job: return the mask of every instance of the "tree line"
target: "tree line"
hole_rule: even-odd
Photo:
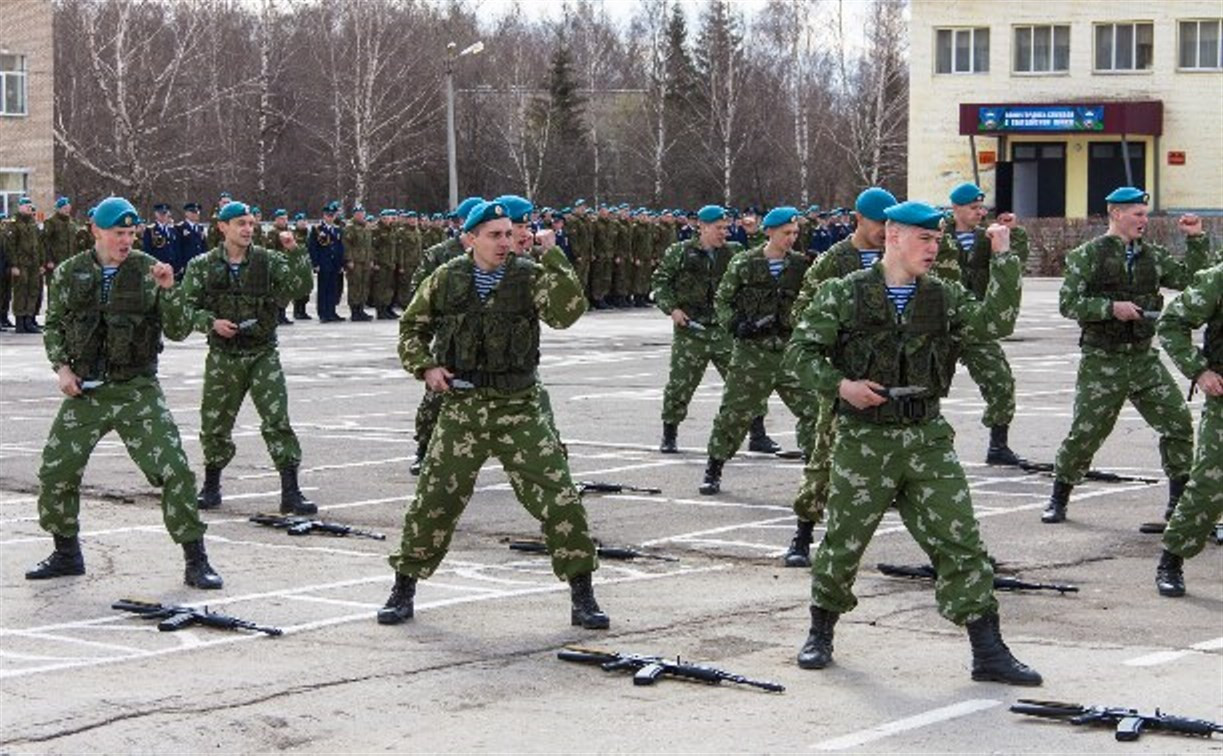
[[[484,52],[451,60],[456,92],[456,128],[460,194],[520,193],[541,205],[563,206],[577,197],[599,202],[691,208],[711,201],[734,205],[845,204],[865,185],[879,184],[902,193],[905,185],[907,100],[904,0],[868,0],[862,45],[848,43],[848,0],[773,0],[751,16],[728,0],[706,0],[698,6],[673,0],[637,0],[628,16],[593,0],[568,1],[555,17],[535,18],[536,3],[520,2],[493,21],[471,0],[55,0],[55,130],[57,190],[85,201],[120,192],[139,203],[209,201],[223,189],[256,202],[315,212],[325,200],[439,211],[447,204],[445,77],[448,43],[484,42]]]

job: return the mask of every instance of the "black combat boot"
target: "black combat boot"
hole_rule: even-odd
[[[223,580],[213,569],[209,564],[202,539],[182,544],[185,560],[185,573],[184,582],[189,586],[201,589],[220,589],[223,585]]]
[[[6,305],[4,313],[0,314],[0,328],[11,329],[15,327],[14,322],[9,318]]]
[[[678,424],[672,423],[663,423],[663,435],[659,450],[661,453],[672,454],[678,453],[677,438]]]
[[[1041,521],[1050,524],[1063,522],[1066,518],[1066,513],[1070,494],[1073,489],[1072,485],[1055,479],[1052,493],[1046,508],[1042,514]]]
[[[277,321],[278,325],[292,325],[293,321],[289,318],[288,318],[284,309],[281,309],[278,313],[278,317]]]
[[[199,509],[206,510],[219,508],[222,504],[221,488],[220,484],[222,468],[212,467],[206,467],[204,484],[197,496],[197,505]]]
[[[1017,456],[1009,447],[1008,443],[1009,425],[997,425],[991,427],[989,445],[987,450],[986,463],[992,465],[1018,466],[1025,461]]]
[[[966,624],[972,650],[972,679],[976,681],[991,681],[1023,686],[1038,686],[1042,684],[1042,678],[1039,673],[1015,659],[1001,637],[999,625],[999,616],[993,612]]]
[[[367,322],[373,319],[369,314],[365,312],[364,308],[351,309],[350,318],[351,322]]]
[[[292,465],[279,470],[281,481],[281,495],[280,512],[284,514],[311,515],[317,513],[318,507],[301,493],[298,483],[298,465]]]
[[[795,568],[807,568],[811,566],[810,555],[810,549],[813,539],[814,522],[800,518],[794,535],[788,550],[783,558],[784,567]]]
[[[26,317],[28,332],[36,334],[42,333],[42,329],[36,320],[36,316],[32,316]]]
[[[313,319],[308,313],[306,309],[306,305],[303,301],[302,303],[294,302],[294,314],[293,316],[295,320],[311,320]]]
[[[74,536],[67,536],[53,535],[55,545],[52,554],[25,573],[25,579],[30,580],[38,580],[66,576],[81,575],[85,573],[85,566],[78,538]]]
[[[14,331],[16,333],[22,334],[33,333],[29,328],[27,324],[27,318],[24,316],[16,316],[16,325]]]
[[[724,461],[709,457],[704,476],[703,482],[699,488],[699,492],[704,495],[712,495],[720,493],[720,484]]]
[[[592,308],[596,310],[606,310],[612,307],[605,298],[599,298],[592,301]]]
[[[750,451],[774,454],[781,450],[780,445],[776,444],[767,434],[765,429],[763,416],[758,416],[754,418],[750,427],[748,447]]]
[[[1172,516],[1179,501],[1183,494],[1188,482],[1187,477],[1169,479],[1169,497],[1164,516],[1164,521],[1170,521]]]
[[[817,606],[810,605],[811,625],[808,637],[797,657],[798,667],[805,669],[824,669],[832,660],[834,631],[834,627],[839,617],[839,613],[828,611]]]
[[[401,624],[414,616],[414,598],[418,579],[397,572],[394,587],[385,605],[377,612],[377,623],[387,625]]]
[[[390,307],[384,307],[380,308],[376,308],[376,316],[378,320],[392,320],[396,317],[391,311]]]
[[[1185,593],[1185,587],[1183,573],[1183,558],[1165,549],[1158,564],[1156,574],[1156,583],[1159,595],[1167,597],[1182,597]]]
[[[416,451],[415,458],[409,469],[410,474],[417,477],[421,472],[427,451],[427,444],[418,444]]]
[[[607,629],[610,625],[609,617],[602,611],[595,600],[590,572],[569,578],[572,605],[571,614],[571,624],[586,629]]]

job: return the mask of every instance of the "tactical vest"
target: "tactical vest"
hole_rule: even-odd
[[[120,265],[112,281],[107,302],[102,303],[102,272],[91,254],[82,254],[75,257],[61,279],[68,288],[66,311],[63,318],[64,346],[72,372],[84,379],[103,379],[113,382],[125,381],[138,376],[155,376],[158,355],[162,348],[161,321],[156,304],[156,293],[146,289],[147,258],[135,252]]]
[[[1127,269],[1124,244],[1116,237],[1104,236],[1092,242],[1089,247],[1090,267],[1086,274],[1086,297],[1104,297],[1114,302],[1130,301],[1145,311],[1159,312],[1162,308],[1164,299],[1160,291],[1160,279],[1155,256],[1147,245],[1141,243],[1131,271]],[[1150,320],[1120,321],[1110,315],[1107,320],[1082,323],[1081,344],[1105,350],[1117,350],[1127,345],[1149,342],[1155,334],[1155,322]]]
[[[736,293],[732,304],[737,317],[753,323],[772,317],[772,321],[762,327],[758,327],[750,338],[754,340],[777,336],[788,339],[794,326],[791,310],[801,288],[804,275],[808,267],[805,257],[794,253],[786,254],[786,263],[779,277],[775,279],[770,272],[768,260],[763,254],[753,252],[744,267],[742,284]]]
[[[238,324],[253,320],[253,324],[227,339],[212,331],[207,335],[210,348],[234,352],[255,350],[276,343],[276,330],[280,308],[273,296],[270,269],[270,258],[267,250],[252,245],[247,252],[245,265],[241,270],[241,280],[235,280],[231,272],[223,248],[210,252],[205,273],[203,300],[203,308],[213,313],[216,317]]]
[[[433,306],[438,315],[438,326],[432,345],[433,359],[460,378],[483,388],[514,391],[530,387],[537,382],[536,372],[540,359],[540,326],[534,303],[532,284],[536,263],[514,256],[507,260],[504,275],[487,299],[482,303],[475,289],[474,262],[467,256],[449,261],[445,266],[445,282],[438,288]]]
[[[838,413],[877,423],[915,423],[932,419],[940,415],[938,398],[948,394],[958,357],[958,340],[951,332],[945,288],[935,277],[918,278],[918,286],[906,308],[907,322],[900,322],[895,313],[895,307],[887,295],[882,274],[876,267],[853,274],[849,278],[854,301],[852,320],[843,328],[832,359],[833,365],[851,380],[869,379],[887,387],[922,386],[929,389],[928,396],[890,400],[879,406],[862,410],[839,398],[837,405]]]
[[[713,250],[711,254],[704,251],[697,240],[693,239],[683,244],[683,256],[675,283],[676,307],[684,312],[690,319],[707,326],[715,322],[714,295],[734,252],[724,247]]]

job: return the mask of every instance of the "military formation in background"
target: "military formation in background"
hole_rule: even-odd
[[[222,506],[221,473],[235,453],[231,427],[247,394],[261,417],[264,442],[280,475],[282,513],[315,513],[297,483],[302,450],[292,429],[276,329],[306,319],[312,285],[319,322],[344,321],[337,308],[345,299],[351,321],[399,320],[399,361],[427,387],[416,416],[415,496],[407,509],[400,546],[389,558],[396,582],[376,621],[393,626],[413,617],[416,584],[437,570],[487,457],[499,458],[521,503],[540,522],[555,574],[571,586],[571,623],[591,630],[610,627],[591,587],[599,557],[540,374],[540,325],[566,329],[589,310],[657,307],[672,323],[671,360],[661,408],[661,453],[678,454],[678,429],[710,362],[723,378],[722,400],[704,449],[708,458],[699,493],[718,496],[725,464],[747,440],[750,451],[780,452],[763,427],[768,398],[775,392],[795,415],[804,478],[793,502],[798,524],[783,564],[811,568],[811,625],[796,663],[815,670],[832,663],[834,625],[858,604],[852,589],[861,559],[885,512],[892,507],[934,563],[939,613],[968,632],[973,679],[1040,686],[1042,676],[1016,659],[1002,640],[991,560],[980,537],[967,480],[954,449],[954,430],[940,412],[959,364],[964,364],[984,397],[988,465],[1027,466],[1008,444],[1017,388],[1000,340],[1012,334],[1019,313],[1027,235],[1008,212],[988,224],[982,189],[966,182],[951,190],[946,208],[897,199],[879,186],[863,190],[850,210],[776,207],[765,213],[708,205],[692,212],[586,204],[538,210],[523,197],[468,198],[446,217],[384,208],[373,218],[358,204],[344,220],[339,202],[323,204],[317,223],[276,208],[267,224],[260,210],[223,194],[207,226],[191,203],[178,223],[163,203],[145,223],[126,199],[110,197],[91,210],[87,234],[73,221],[71,202],[62,197],[40,231],[28,198],[0,231],[6,299],[21,333],[37,333],[44,279],[50,282],[44,345],[65,396],[40,467],[39,524],[54,536],[55,551],[26,575],[43,579],[84,573],[78,522],[80,476],[98,439],[115,429],[151,483],[162,488],[166,527],[185,552],[187,585],[216,590],[223,582],[206,559],[199,510]],[[1053,463],[1054,489],[1041,520],[1052,525],[1066,520],[1070,496],[1128,399],[1160,435],[1159,452],[1169,483],[1163,552],[1156,568],[1156,590],[1165,597],[1185,594],[1182,561],[1199,553],[1223,511],[1220,434],[1223,393],[1223,266],[1194,214],[1179,218],[1189,251],[1182,262],[1144,239],[1150,198],[1140,189],[1124,186],[1107,195],[1108,231],[1069,252],[1059,302],[1062,315],[1080,323],[1082,349],[1071,428]],[[194,330],[208,335],[200,435],[205,467],[199,493],[155,375],[162,338],[181,340]],[[1207,397],[1195,456],[1190,412],[1152,343],[1158,333],[1175,364]],[[825,519],[828,531],[812,556],[814,525]],[[1187,289],[1165,310],[1161,288]],[[1204,324],[1207,340],[1199,350],[1190,335]]]

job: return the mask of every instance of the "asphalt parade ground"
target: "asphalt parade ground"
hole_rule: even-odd
[[[377,626],[374,616],[394,581],[387,561],[412,493],[413,417],[423,387],[398,366],[395,322],[294,325],[280,330],[292,420],[304,447],[301,484],[326,518],[388,535],[386,540],[290,535],[246,521],[252,513],[276,510],[279,486],[249,400],[234,432],[239,451],[223,480],[225,506],[205,514],[209,555],[226,587],[206,593],[182,585],[182,555],[163,529],[157,498],[113,434],[101,441],[85,474],[81,522],[86,576],[28,583],[22,574],[52,548],[36,521],[37,467],[60,396],[38,337],[0,334],[0,752],[305,752],[1219,752],[1223,741],[1152,733],[1119,744],[1108,729],[1034,720],[1007,711],[1020,697],[1132,708],[1223,721],[1223,547],[1212,545],[1186,565],[1187,597],[1161,599],[1153,586],[1160,537],[1139,533],[1139,524],[1160,519],[1167,497],[1154,434],[1128,404],[1093,467],[1161,482],[1086,483],[1075,490],[1066,524],[1049,527],[1038,520],[1052,483],[1046,475],[983,465],[987,437],[979,392],[962,368],[943,410],[953,424],[986,545],[1005,571],[1031,581],[1074,584],[1080,592],[1000,592],[1002,633],[1017,657],[1043,673],[1045,686],[1031,690],[971,681],[966,634],[937,615],[931,583],[882,576],[875,563],[923,564],[923,555],[892,512],[879,527],[855,586],[861,604],[837,624],[834,665],[822,671],[801,671],[793,661],[808,629],[809,573],[780,566],[795,523],[791,507],[802,462],[743,452],[726,466],[720,496],[697,493],[722,382],[711,367],[680,430],[681,455],[658,454],[661,397],[667,374],[671,322],[655,309],[590,313],[565,332],[545,331],[542,369],[575,478],[663,489],[661,494],[585,495],[593,534],[606,545],[631,546],[679,560],[604,561],[594,580],[598,599],[613,621],[609,632],[569,626],[567,587],[553,576],[545,556],[509,550],[506,539],[538,537],[538,526],[515,500],[498,462],[487,463],[442,569],[419,587],[416,618],[401,626]],[[1017,377],[1019,411],[1011,430],[1011,447],[1031,460],[1050,461],[1070,424],[1078,329],[1056,313],[1057,280],[1028,279],[1017,334],[1004,343]],[[674,657],[785,685],[785,693],[665,680],[636,687],[630,675],[557,660],[566,643]],[[199,334],[164,351],[160,378],[197,475],[203,470],[197,432],[206,342]],[[281,637],[195,627],[171,633],[109,606],[122,597],[198,605],[284,629]],[[794,448],[793,418],[775,397],[765,424],[779,444]]]

